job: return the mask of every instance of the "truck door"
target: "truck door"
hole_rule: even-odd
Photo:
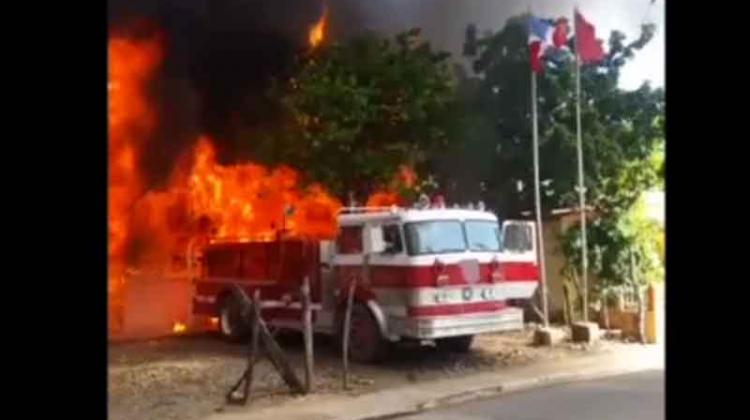
[[[537,251],[536,228],[534,222],[514,220],[503,221],[501,234],[502,246],[500,262],[500,270],[502,274],[501,288],[504,299],[528,299],[532,297],[540,281]]]
[[[368,254],[369,258],[370,279],[372,287],[386,287],[401,286],[404,280],[402,278],[402,271],[395,269],[408,264],[408,258],[405,251],[402,229],[398,220],[384,220],[371,227],[372,231],[372,239],[373,243]]]

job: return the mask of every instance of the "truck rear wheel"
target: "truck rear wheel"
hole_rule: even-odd
[[[439,349],[457,353],[464,353],[468,352],[470,348],[473,341],[474,335],[468,335],[466,336],[459,336],[442,338],[436,340],[436,344]]]
[[[238,342],[249,336],[250,331],[250,327],[241,315],[241,305],[239,300],[236,296],[232,294],[223,299],[220,305],[219,312],[219,332],[222,338],[231,342]]]
[[[366,306],[360,303],[355,303],[352,308],[350,337],[349,344],[349,356],[353,361],[367,363],[376,363],[382,361],[387,354],[388,344],[382,336],[377,322],[374,317]],[[340,336],[343,337],[343,329]]]

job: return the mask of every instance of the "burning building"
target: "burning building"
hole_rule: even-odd
[[[300,33],[301,42],[285,41],[262,26],[254,26],[254,34],[270,44],[260,50],[268,51],[283,45],[273,65],[261,64],[249,78],[230,72],[240,89],[255,94],[255,98],[239,100],[227,94],[221,83],[206,85],[206,81],[233,64],[241,69],[248,60],[255,63],[254,50],[258,44],[246,39],[247,50],[235,50],[237,61],[210,43],[218,41],[225,49],[241,43],[230,32],[240,23],[231,21],[232,5],[266,4],[265,12],[274,11],[269,2],[223,2],[218,7],[207,2],[190,1],[179,4],[167,2],[151,6],[142,2],[114,3],[108,47],[109,140],[108,239],[109,337],[149,336],[184,332],[197,324],[189,318],[190,274],[190,254],[212,238],[233,238],[239,240],[274,240],[282,236],[312,238],[331,237],[336,234],[336,214],[341,204],[320,185],[305,185],[298,172],[290,166],[270,167],[231,156],[231,135],[228,140],[216,135],[230,133],[234,112],[215,113],[214,102],[243,107],[258,100],[260,88],[252,85],[267,77],[300,49],[314,48],[324,40],[327,12],[317,4],[317,11],[303,13],[292,24]],[[204,32],[185,37],[176,36],[180,11],[197,19],[206,18]],[[198,112],[187,112],[174,98],[197,97],[202,108]],[[190,79],[189,92],[170,96],[170,88],[182,85],[174,80]],[[203,46],[199,53],[191,53],[186,37]],[[218,149],[229,151],[229,163],[221,163]],[[222,30],[212,30],[210,18],[218,18]],[[191,130],[174,129],[182,123]],[[244,17],[253,11],[243,9]]]

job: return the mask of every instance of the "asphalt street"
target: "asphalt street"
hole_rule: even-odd
[[[404,418],[411,420],[473,419],[516,420],[659,420],[665,419],[664,408],[664,370],[651,370],[632,374],[611,377],[605,379],[567,384],[529,390],[444,408],[440,408]]]

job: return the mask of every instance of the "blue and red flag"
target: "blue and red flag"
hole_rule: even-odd
[[[531,15],[529,23],[529,41],[531,69],[536,73],[542,72],[544,67],[542,58],[549,48],[559,49],[565,47],[568,39],[568,24],[566,19],[562,18],[555,21],[537,18]]]

